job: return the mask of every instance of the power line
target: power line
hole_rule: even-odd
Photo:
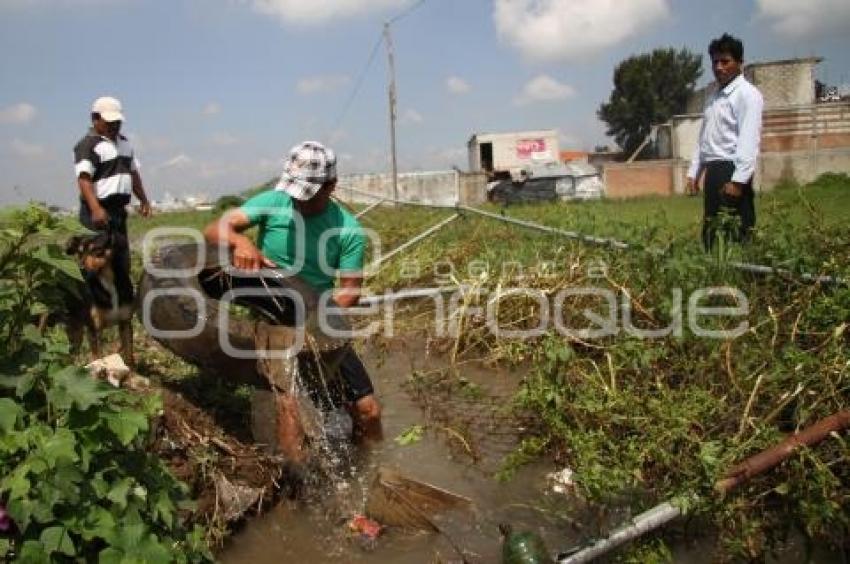
[[[427,1],[425,0],[420,0],[406,10],[399,14],[388,20],[387,24],[391,25],[407,16],[420,7]]]
[[[363,84],[364,80],[376,57],[380,46],[385,37],[385,32],[383,29],[379,34],[366,63],[361,71],[355,84],[341,111],[330,130],[329,135],[338,129],[348,113],[354,100]],[[407,9],[388,20],[385,25],[390,25],[406,17],[423,5],[427,0],[420,0]]]
[[[358,93],[373,62],[378,52],[380,46],[383,40],[383,31],[378,36],[367,61],[360,74],[352,90],[332,128],[331,133],[339,128],[340,124],[346,116],[354,99]]]

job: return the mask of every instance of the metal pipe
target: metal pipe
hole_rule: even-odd
[[[382,256],[371,264],[370,268],[375,269],[396,255],[402,252],[411,246],[421,241],[460,217],[460,214],[455,214],[450,217],[433,226],[386,254]]]
[[[423,202],[418,202],[406,200],[402,200],[382,195],[375,194],[354,188],[350,187],[340,186],[340,190],[354,194],[358,194],[373,199],[397,204],[430,208],[435,209],[449,209],[453,210],[457,207],[455,205],[437,204],[431,204]]]
[[[820,420],[799,432],[789,435],[781,442],[748,458],[728,472],[725,478],[715,482],[714,487],[718,493],[724,494],[755,476],[762,474],[786,460],[801,448],[814,446],[829,437],[850,427],[850,410],[844,410]],[[558,559],[558,564],[583,564],[603,555],[666,524],[684,514],[681,507],[688,498],[679,498],[670,502],[665,502],[637,516],[629,523],[618,528],[608,536],[579,551]]]
[[[384,199],[400,204],[440,209],[452,209],[462,212],[468,212],[492,219],[554,234],[592,244],[611,247],[622,250],[640,250],[640,248],[625,242],[613,239],[596,237],[551,227],[527,221],[504,216],[467,206],[459,205],[454,206],[397,200]],[[795,273],[787,270],[769,266],[738,262],[729,262],[730,266],[741,271],[764,275],[780,275],[797,278],[810,283],[816,283],[826,285],[838,285],[845,286],[850,285],[850,281],[845,279],[828,275],[817,275],[809,273]],[[383,197],[351,188],[346,188],[346,190],[378,199]],[[648,252],[658,252],[651,249],[643,249]]]
[[[683,514],[680,508],[669,502],[664,502],[637,516],[629,523],[617,529],[607,537],[573,554],[558,559],[558,564],[583,564],[591,561],[651,531],[663,526],[679,517]]]
[[[844,286],[848,284],[847,280],[827,275],[815,275],[808,273],[801,273],[797,274],[786,269],[782,269],[768,266],[747,263],[733,262],[729,264],[739,270],[756,274],[771,275],[771,274],[789,277],[798,277],[808,282],[826,285],[840,285]]]
[[[405,289],[395,292],[363,297],[359,300],[359,304],[365,306],[379,305],[383,303],[390,303],[407,299],[428,298],[432,298],[444,294],[450,294],[459,291],[465,291],[469,286],[455,286],[449,286],[426,288]]]
[[[386,200],[380,199],[363,210],[355,214],[355,218],[359,218],[363,216],[374,209],[379,206]]]
[[[477,214],[495,220],[566,237],[597,245],[608,246],[619,249],[629,249],[630,245],[624,242],[613,239],[601,238],[595,237],[551,227],[532,222],[504,216],[475,208],[460,205],[456,207],[459,210]]]

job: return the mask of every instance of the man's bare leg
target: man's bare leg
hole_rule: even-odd
[[[277,409],[277,424],[278,446],[280,451],[290,463],[297,465],[303,464],[307,458],[307,452],[304,446],[304,430],[299,417],[297,400],[287,394],[281,393],[276,397]]]
[[[355,403],[355,410],[356,426],[358,435],[368,441],[375,442],[383,440],[383,432],[381,418],[381,408],[379,403],[372,393],[359,399]]]

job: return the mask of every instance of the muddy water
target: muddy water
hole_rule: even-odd
[[[557,469],[546,463],[522,469],[510,482],[497,482],[477,463],[450,447],[437,421],[420,407],[404,385],[413,373],[445,369],[448,363],[440,355],[427,356],[424,343],[409,339],[392,343],[388,351],[371,346],[362,354],[383,405],[385,439],[381,445],[358,453],[354,471],[347,478],[315,488],[307,500],[283,502],[262,517],[252,519],[229,543],[218,558],[227,564],[368,562],[374,564],[458,562],[460,550],[469,563],[500,562],[499,522],[509,523],[516,529],[540,532],[552,553],[570,548],[586,538],[598,537],[627,518],[612,509],[605,518],[593,517],[566,496],[553,492],[544,475]],[[364,511],[366,495],[378,467],[397,469],[407,475],[472,499],[473,510],[440,515],[433,518],[444,534],[427,533],[411,534],[389,529],[373,545],[362,542],[347,531],[346,522],[351,515]],[[484,367],[473,363],[462,364],[455,374],[481,386],[484,391],[496,397],[508,398],[515,390],[522,373]],[[714,540],[708,537],[686,539],[680,536],[668,539],[674,563],[707,564],[716,560]],[[829,563],[847,561],[819,546],[809,555],[804,544],[797,540],[779,557],[767,561],[784,564],[807,561]],[[393,439],[415,424],[428,428],[420,441],[403,447]]]
[[[516,529],[538,531],[552,549],[570,546],[577,540],[577,534],[568,517],[568,498],[550,491],[544,476],[555,469],[549,464],[521,469],[515,478],[505,483],[499,482],[448,445],[446,437],[402,386],[415,371],[431,371],[446,366],[445,361],[426,355],[421,344],[409,340],[397,343],[388,351],[366,350],[363,356],[383,405],[385,440],[378,446],[359,453],[353,474],[337,484],[325,484],[324,493],[299,502],[285,501],[264,516],[251,521],[232,540],[220,556],[221,561],[230,564],[276,562],[369,562],[373,564],[405,562],[422,563],[458,561],[461,550],[468,562],[497,562],[500,558],[499,522],[508,522]],[[411,478],[418,479],[467,497],[473,501],[473,510],[435,516],[434,521],[444,533],[407,533],[390,529],[372,546],[349,534],[344,523],[352,514],[364,511],[366,493],[378,467],[393,468]],[[520,374],[477,366],[473,363],[460,367],[463,377],[480,385],[483,390],[505,397],[516,387]],[[419,442],[404,446],[393,440],[413,425],[421,425],[427,428]]]

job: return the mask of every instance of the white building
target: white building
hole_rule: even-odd
[[[508,172],[516,174],[521,170],[530,168],[534,165],[558,161],[560,152],[557,130],[551,129],[501,133],[475,133],[468,142],[469,167],[471,172]]]

